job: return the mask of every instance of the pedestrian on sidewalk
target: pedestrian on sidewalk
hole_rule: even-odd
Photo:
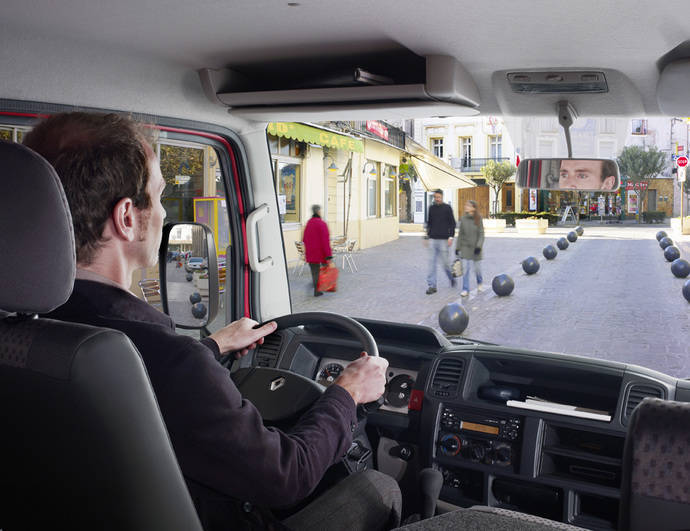
[[[304,230],[303,240],[305,251],[305,260],[309,265],[312,277],[315,297],[323,295],[323,292],[318,290],[318,284],[319,274],[321,266],[327,264],[331,267],[335,267],[332,261],[332,251],[330,245],[330,238],[327,224],[321,218],[320,213],[321,209],[320,205],[313,205],[312,210],[313,214],[311,218],[307,223]]]
[[[459,222],[459,228],[456,246],[456,255],[462,259],[463,271],[463,283],[461,296],[465,297],[469,295],[470,280],[470,268],[474,263],[478,292],[483,290],[483,280],[480,265],[482,258],[482,250],[484,242],[484,230],[482,218],[478,210],[476,201],[468,200],[464,206],[464,213]]]
[[[425,238],[425,245],[430,247],[430,254],[429,269],[427,279],[428,288],[426,292],[427,295],[436,293],[437,289],[436,284],[437,262],[440,261],[442,267],[449,279],[452,287],[456,285],[449,263],[449,249],[452,245],[453,238],[455,231],[455,219],[451,206],[443,201],[443,191],[439,189],[434,191],[434,200],[428,211],[427,231]]]

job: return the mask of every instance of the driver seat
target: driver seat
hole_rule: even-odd
[[[74,239],[71,218],[62,186],[53,168],[41,157],[22,145],[0,141],[0,162],[3,192],[0,198],[0,247],[10,262],[0,276],[0,496],[0,529],[96,529],[161,530],[180,529],[201,531],[201,527],[172,448],[142,360],[127,336],[112,330],[37,318],[63,304],[71,293],[76,272]]]

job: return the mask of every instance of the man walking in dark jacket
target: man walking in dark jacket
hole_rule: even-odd
[[[432,294],[436,292],[436,277],[437,261],[440,261],[443,268],[450,281],[453,288],[456,284],[449,265],[448,250],[452,243],[455,230],[455,219],[451,206],[443,202],[443,194],[442,190],[438,189],[434,192],[434,201],[428,210],[427,233],[425,239],[426,242],[430,242],[430,255],[429,270],[427,278],[428,287],[426,294]]]

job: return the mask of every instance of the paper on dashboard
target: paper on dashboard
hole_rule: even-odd
[[[571,405],[552,402],[535,397],[528,397],[525,401],[513,400],[506,401],[507,406],[545,412],[570,416],[608,422],[611,422],[611,415],[604,411],[590,409]]]

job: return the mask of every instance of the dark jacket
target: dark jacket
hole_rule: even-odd
[[[175,333],[172,319],[126,291],[103,283],[76,279],[74,290],[67,303],[46,317],[116,329],[125,333],[137,347],[144,361],[176,455],[185,478],[204,487],[191,492],[204,521],[203,512],[216,513],[210,518],[218,521],[219,494],[264,507],[286,506],[303,499],[319,482],[327,468],[339,460],[350,447],[356,421],[356,406],[349,393],[339,386],[331,386],[288,434],[264,427],[259,413],[252,404],[242,399],[227,370],[217,362],[218,346],[212,339],[199,340]],[[236,528],[225,522],[225,529]]]
[[[456,243],[456,249],[462,259],[479,260],[483,259],[482,251],[484,240],[484,233],[483,222],[480,217],[480,223],[476,226],[473,215],[466,214],[460,219],[459,226],[458,235]],[[479,253],[474,254],[476,248],[480,249]]]
[[[437,204],[434,203],[429,207],[427,225],[427,237],[431,239],[447,239],[454,237],[455,227],[455,218],[451,206],[445,203]]]
[[[307,223],[304,230],[303,240],[305,248],[305,259],[307,263],[323,263],[332,257],[328,227],[326,223],[318,216],[314,215]]]

